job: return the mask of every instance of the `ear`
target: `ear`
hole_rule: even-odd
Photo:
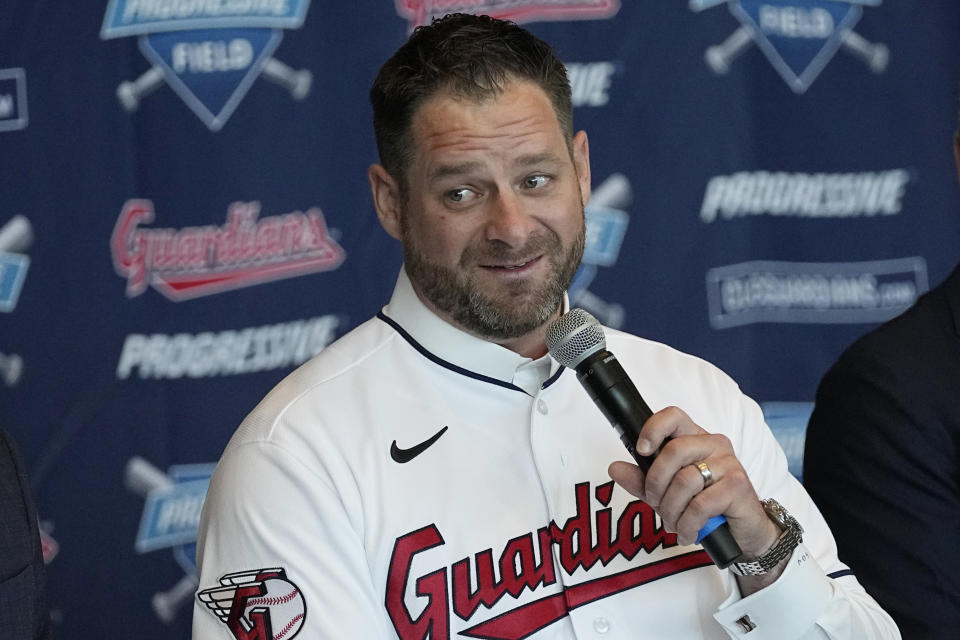
[[[369,167],[367,176],[370,186],[374,205],[381,225],[388,234],[399,241],[401,235],[400,230],[400,218],[402,214],[401,197],[399,186],[394,178],[383,166],[376,164]]]
[[[585,131],[579,131],[574,137],[572,142],[573,158],[574,166],[576,171],[580,188],[582,204],[585,207],[591,195],[591,174],[589,156],[589,147],[587,135]]]

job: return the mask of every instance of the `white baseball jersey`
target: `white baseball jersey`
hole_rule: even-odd
[[[761,497],[777,498],[801,523],[806,533],[783,575],[773,585],[742,599],[733,576],[716,568],[701,548],[680,546],[650,507],[612,483],[605,471],[612,460],[631,460],[616,434],[570,372],[546,357],[534,361],[458,330],[431,313],[417,298],[403,273],[385,310],[324,350],[274,388],[238,429],[221,458],[206,498],[198,542],[199,589],[194,610],[193,639],[404,639],[492,638],[505,639],[682,639],[897,638],[897,628],[838,559],[831,533],[802,487],[788,472],[785,457],[764,422],[759,408],[724,374],[708,363],[650,341],[607,329],[607,343],[653,410],[678,405],[701,427],[728,436]]]

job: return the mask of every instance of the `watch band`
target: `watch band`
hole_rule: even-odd
[[[761,501],[768,516],[782,529],[782,533],[772,545],[758,557],[753,559],[735,562],[730,566],[731,571],[740,576],[754,576],[767,574],[785,558],[789,557],[802,540],[803,529],[796,519],[791,516],[782,505],[772,499],[766,499]]]

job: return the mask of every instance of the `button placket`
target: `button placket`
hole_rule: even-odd
[[[610,623],[607,618],[602,616],[597,616],[593,621],[593,627],[595,631],[599,634],[606,634],[610,629]]]

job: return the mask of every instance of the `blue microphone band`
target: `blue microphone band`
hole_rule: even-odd
[[[704,526],[699,530],[696,542],[698,544],[716,529],[727,522],[725,516],[720,515],[710,518]]]

